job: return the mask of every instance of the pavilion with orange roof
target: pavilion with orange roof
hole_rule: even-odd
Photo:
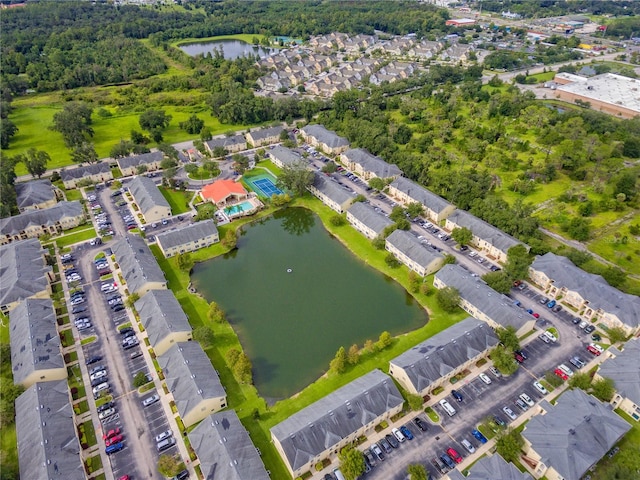
[[[249,194],[242,184],[230,179],[220,179],[202,188],[201,193],[202,198],[206,201],[210,201],[220,207],[239,202],[248,198]]]

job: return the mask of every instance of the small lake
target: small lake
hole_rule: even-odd
[[[394,335],[413,330],[426,324],[427,315],[423,308],[396,282],[363,263],[325,230],[319,218],[309,210],[301,208],[288,208],[245,228],[238,240],[238,249],[226,255],[195,265],[191,278],[198,291],[209,301],[216,301],[226,313],[253,365],[254,382],[261,395],[270,401],[291,396],[320,377],[327,369],[340,345],[347,349],[354,343],[362,346],[367,339],[376,340],[385,329]]]
[[[221,51],[225,59],[233,60],[241,57],[245,57],[251,55],[257,55],[261,58],[263,58],[277,52],[277,49],[253,45],[240,40],[217,40],[204,42],[184,44],[179,46],[180,49],[192,57],[201,54],[205,55],[208,53],[215,54],[215,51]]]

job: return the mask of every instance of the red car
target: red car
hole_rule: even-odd
[[[568,379],[568,375],[566,375],[563,371],[559,369],[555,369],[554,372],[555,375],[559,377],[564,381],[565,381]]]
[[[535,312],[531,315],[535,317],[533,318],[537,318],[536,319],[540,317],[541,316],[537,313]]]
[[[514,356],[515,360],[519,363],[523,363],[524,361],[524,357],[520,354],[516,352],[514,352]]]
[[[109,446],[113,444],[115,444],[123,440],[123,435],[121,434],[114,436],[105,440],[105,446]]]
[[[596,356],[598,356],[603,352],[603,348],[596,344],[592,343],[587,346],[587,350],[591,353]]]
[[[458,452],[454,449],[450,447],[450,448],[447,449],[447,454],[453,459],[455,463],[461,463],[463,459]]]
[[[120,434],[120,429],[118,426],[118,428],[110,430],[106,433],[103,436],[104,441],[105,440]]]

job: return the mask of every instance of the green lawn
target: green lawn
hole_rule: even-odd
[[[620,410],[615,410],[618,414],[631,424],[632,428],[623,438],[618,444],[620,451],[612,458],[606,456],[597,464],[596,469],[592,476],[594,479],[603,478],[632,478],[620,472],[614,474],[619,467],[628,467],[626,474],[631,474],[640,471],[640,457],[637,452],[640,452],[640,423],[629,416]]]
[[[70,190],[66,190],[65,193],[67,201],[77,201],[83,199],[82,194],[80,190],[78,189],[72,189]]]
[[[195,194],[192,192],[175,190],[168,188],[160,186],[159,189],[163,195],[170,205],[171,209],[173,215],[177,215],[191,211],[188,204],[192,199]]]
[[[189,277],[187,273],[178,269],[176,258],[165,259],[155,244],[151,248],[166,276],[169,286],[176,296],[194,328],[205,324],[213,329],[216,340],[214,345],[206,350],[226,389],[230,405],[234,408],[250,433],[253,440],[263,453],[263,460],[275,478],[289,478],[284,466],[270,441],[269,428],[336,389],[376,368],[388,371],[389,360],[429,337],[465,318],[467,314],[461,310],[453,314],[444,313],[435,302],[435,296],[416,295],[416,300],[428,310],[430,319],[425,326],[395,338],[391,347],[376,354],[363,354],[360,362],[341,375],[323,376],[295,396],[268,407],[253,385],[241,385],[236,382],[225,360],[225,353],[231,348],[241,348],[237,335],[229,324],[213,324],[207,318],[208,303],[201,297],[187,292]],[[400,282],[403,286],[408,287],[408,271],[404,266],[397,269],[390,269],[384,261],[387,252],[375,250],[369,241],[349,226],[334,227],[329,224],[329,220],[335,213],[316,199],[309,196],[295,201],[293,205],[309,208],[319,215],[327,229],[362,260]],[[191,254],[195,261],[202,261],[224,253],[228,250],[219,243]],[[248,218],[220,228],[220,236],[224,237],[226,231],[270,214],[274,209],[266,209],[256,217]],[[257,409],[261,418],[255,422],[252,414]],[[425,281],[432,282],[432,276]]]
[[[85,228],[86,229],[79,231],[74,232],[76,233],[66,234],[63,236],[56,239],[56,243],[59,248],[66,247],[77,243],[86,241],[96,237],[96,233],[93,227]]]

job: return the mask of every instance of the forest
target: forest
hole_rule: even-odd
[[[620,0],[616,1],[606,0],[575,0],[571,1],[561,0],[481,0],[476,0],[476,8],[481,7],[483,11],[500,13],[506,11],[517,13],[527,18],[536,18],[575,14],[583,14],[587,12],[597,15],[630,16],[640,14],[640,4],[635,0]]]

